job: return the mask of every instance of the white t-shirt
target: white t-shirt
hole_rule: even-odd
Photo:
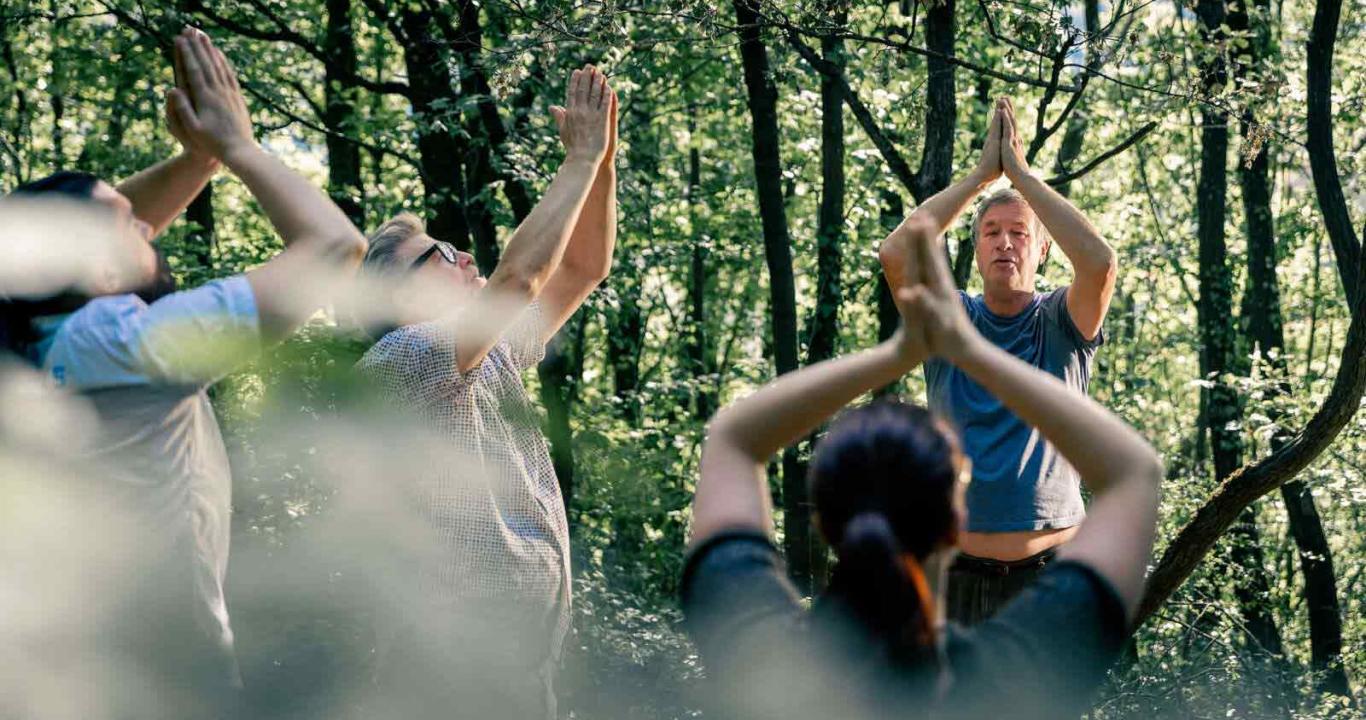
[[[94,406],[100,422],[97,436],[86,458],[108,469],[108,476],[94,479],[115,503],[149,530],[139,541],[148,542],[157,584],[145,593],[159,609],[147,618],[170,638],[175,627],[175,648],[154,651],[159,660],[200,682],[240,685],[223,591],[230,536],[231,477],[226,449],[205,389],[253,355],[260,343],[258,309],[246,277],[235,276],[161,298],[149,305],[135,295],[108,296],[92,300],[61,323],[43,360],[43,368],[57,384],[82,395]]]

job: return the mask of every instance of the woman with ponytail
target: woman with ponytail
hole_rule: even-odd
[[[693,509],[693,539],[682,583],[683,609],[715,690],[710,696],[723,718],[1059,718],[1079,716],[1123,644],[1142,591],[1153,539],[1162,466],[1154,451],[1135,431],[1097,404],[985,341],[967,320],[932,229],[912,221],[898,231],[909,259],[905,285],[895,293],[903,324],[893,338],[875,348],[791,372],[717,414],[709,427]],[[1076,468],[1094,496],[1085,523],[1036,583],[992,619],[968,631],[944,622],[945,577],[966,521],[963,493],[970,474],[954,431],[923,408],[895,401],[881,401],[843,413],[818,445],[808,470],[814,519],[838,560],[826,592],[805,610],[771,541],[774,526],[764,466],[775,453],[804,437],[862,394],[895,381],[931,355],[952,363],[993,394],[1048,441]]]

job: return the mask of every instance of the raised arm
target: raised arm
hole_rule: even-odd
[[[617,175],[614,162],[617,148],[618,102],[615,92],[608,88],[610,100],[608,145],[579,218],[575,225],[560,263],[547,285],[540,299],[543,323],[542,340],[547,342],[572,315],[594,289],[604,281],[610,272],[617,233]]]
[[[477,367],[517,316],[544,291],[561,262],[598,172],[608,145],[612,94],[602,73],[590,65],[573,72],[567,89],[567,107],[553,110],[567,154],[544,196],[509,238],[504,254],[485,287],[455,319],[457,363],[461,372]]]
[[[1069,390],[1062,382],[1003,351],[979,335],[966,316],[945,261],[927,227],[908,233],[910,286],[897,292],[915,342],[922,343],[929,352],[956,365],[1027,423],[1038,429],[1076,469],[1094,495],[1087,518],[1074,538],[1061,550],[1061,556],[1084,562],[1108,580],[1119,593],[1131,618],[1141,597],[1146,568],[1152,548],[1163,466],[1153,448],[1134,430],[1091,399]]]
[[[700,475],[694,500],[692,540],[694,546],[724,531],[744,529],[773,533],[772,513],[763,468],[772,454],[801,439],[858,396],[899,379],[921,362],[926,354],[904,329],[891,339],[871,349],[815,364],[782,376],[743,399],[721,410],[710,424],[702,455]]]
[[[171,92],[171,101],[190,142],[203,146],[243,181],[287,246],[281,255],[246,274],[256,300],[262,336],[268,342],[284,338],[332,299],[333,294],[357,269],[365,250],[365,240],[337,206],[308,181],[266,153],[253,139],[250,118],[232,67],[204,33],[188,29],[176,38],[176,54],[184,84]]]
[[[998,101],[989,124],[987,138],[982,149],[978,164],[967,176],[934,195],[916,208],[903,223],[884,239],[879,249],[879,258],[889,287],[898,288],[904,285],[904,270],[907,260],[904,254],[906,233],[910,227],[923,224],[932,229],[935,237],[941,236],[961,215],[974,198],[1002,174],[1001,155],[1003,104]]]
[[[205,186],[219,167],[219,161],[211,156],[201,156],[187,147],[181,154],[153,165],[122,181],[116,189],[131,201],[133,214],[153,228],[154,237],[160,235],[184,210]],[[168,122],[175,123],[172,112],[168,103]]]
[[[1117,274],[1117,256],[1096,229],[1074,205],[1031,171],[1025,159],[1025,154],[1012,105],[1006,99],[1003,129],[1002,162],[1003,171],[1028,203],[1072,265],[1074,278],[1067,295],[1067,308],[1074,323],[1087,340],[1093,339],[1100,331],[1114,291]]]

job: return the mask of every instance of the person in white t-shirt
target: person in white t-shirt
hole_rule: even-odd
[[[230,530],[231,478],[223,438],[205,390],[266,344],[285,338],[325,305],[358,267],[367,247],[363,236],[323,193],[267,153],[253,139],[251,120],[232,66],[204,33],[189,28],[175,38],[177,87],[167,93],[167,123],[185,152],[113,187],[93,176],[64,172],[18,189],[2,202],[40,203],[54,197],[102,208],[110,230],[139,271],[95,289],[59,289],[48,297],[4,298],[6,346],[45,370],[55,383],[87,398],[101,421],[91,458],[108,473],[91,480],[92,498],[130,515],[141,530],[136,540],[140,564],[128,573],[141,573],[135,598],[110,599],[108,589],[90,587],[91,603],[119,603],[119,622],[92,644],[122,659],[117,669],[135,679],[109,709],[112,717],[136,710],[136,716],[221,716],[237,699],[240,683],[224,592]],[[235,174],[255,197],[285,244],[281,254],[249,272],[176,293],[152,242],[203,188],[220,164]]]

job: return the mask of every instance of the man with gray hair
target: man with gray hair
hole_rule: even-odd
[[[1085,394],[1095,352],[1103,342],[1102,324],[1113,294],[1117,273],[1117,255],[1080,211],[1028,168],[1011,102],[998,100],[979,163],[970,175],[930,198],[881,244],[880,257],[889,285],[900,288],[906,264],[897,239],[916,218],[929,219],[940,234],[958,218],[975,196],[1004,174],[1014,187],[995,191],[980,203],[972,223],[976,262],[984,286],[980,296],[959,292],[975,327],[995,344]],[[1045,439],[959,370],[933,358],[925,363],[928,404],[957,425],[972,466],[972,482],[967,492],[968,519],[960,543],[962,551],[949,573],[949,618],[969,626],[987,619],[1036,576],[1060,545],[1070,539],[1085,516],[1078,475]],[[1037,271],[1055,239],[1073,268],[1073,283],[1044,294],[1034,290]]]

